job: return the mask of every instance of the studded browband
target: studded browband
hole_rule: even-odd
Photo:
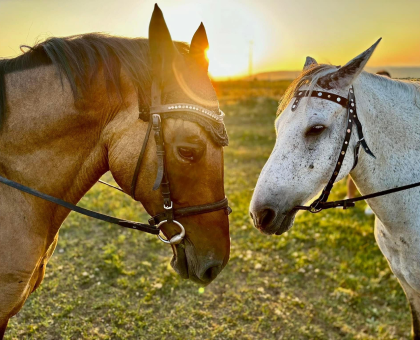
[[[299,91],[295,94],[295,98],[296,98],[292,106],[292,110],[293,112],[297,109],[300,102],[303,97],[314,97],[331,101],[337,103],[346,108],[348,104],[348,99],[338,95],[322,91],[311,91],[308,90],[304,91]]]
[[[150,108],[142,105],[139,108],[139,118],[147,122],[151,114],[162,114],[176,112],[191,112],[200,116],[211,119],[217,122],[222,123],[225,115],[223,111],[219,108],[216,110],[209,110],[197,105],[185,103],[176,103],[178,104],[155,105]]]

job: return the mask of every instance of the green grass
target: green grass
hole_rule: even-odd
[[[291,231],[281,236],[264,236],[254,229],[248,216],[248,207],[258,175],[271,151],[275,137],[273,125],[277,103],[272,99],[250,98],[222,108],[227,114],[226,122],[231,142],[225,150],[226,170],[226,190],[234,211],[230,216],[232,245],[230,262],[214,283],[200,291],[197,285],[179,278],[170,267],[171,249],[151,236],[98,222],[72,213],[61,229],[59,244],[47,268],[47,276],[42,285],[28,300],[18,315],[11,319],[6,339],[363,339],[408,339],[410,332],[410,317],[404,294],[376,245],[373,234],[373,217],[364,216],[364,203],[352,210],[331,210],[318,214],[300,213]],[[81,202],[82,206],[141,221],[147,218],[140,206],[123,195],[104,186],[96,185]],[[331,199],[345,196],[344,184],[339,183]]]

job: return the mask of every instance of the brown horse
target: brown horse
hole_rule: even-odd
[[[200,25],[190,45],[172,41],[161,11],[156,5],[150,24],[149,40],[112,37],[98,34],[90,34],[65,38],[52,38],[32,48],[17,58],[0,61],[0,175],[47,194],[72,203],[77,203],[105,172],[110,171],[116,181],[126,193],[130,193],[130,186],[140,149],[149,123],[139,119],[139,106],[150,107],[152,79],[162,93],[161,104],[188,103],[202,106],[213,112],[218,112],[217,97],[207,74],[208,64],[204,54],[208,44],[204,26]],[[0,340],[3,336],[9,319],[18,312],[28,297],[43,281],[46,265],[56,246],[60,226],[69,213],[67,209],[0,184]],[[192,113],[175,112],[166,116],[162,115],[167,169],[173,204],[178,208],[215,202],[224,198],[223,173],[223,146],[227,145],[227,136],[223,124]],[[229,257],[230,246],[228,217],[223,210],[178,219],[185,226],[186,236],[180,244],[172,245],[173,253],[172,266],[181,276],[203,284],[211,282],[225,266]],[[161,190],[152,190],[158,167],[155,142],[148,141],[134,195],[152,216],[163,211]],[[169,238],[180,231],[174,223],[168,223],[163,226],[163,233]]]

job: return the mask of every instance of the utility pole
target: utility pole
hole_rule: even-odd
[[[253,43],[255,43],[251,40],[249,43],[249,67],[248,72],[249,70],[249,75],[250,81],[253,74]]]

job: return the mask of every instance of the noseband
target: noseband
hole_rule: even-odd
[[[347,109],[347,125],[343,142],[335,167],[329,181],[318,198],[309,206],[295,206],[292,211],[301,210],[305,210],[315,214],[326,209],[341,207],[344,209],[355,206],[355,202],[371,198],[377,197],[412,188],[420,185],[420,182],[404,186],[394,188],[362,196],[356,198],[327,202],[329,196],[335,181],[338,175],[343,163],[351,137],[353,124],[357,126],[358,140],[354,148],[354,160],[352,170],[355,168],[358,162],[360,147],[371,157],[376,158],[368,146],[363,134],[362,126],[357,116],[356,101],[353,85],[351,86],[348,93],[348,99],[335,94],[323,91],[297,91],[291,110],[294,112],[297,108],[300,102],[303,97],[314,97],[333,102],[338,104]]]
[[[156,144],[156,150],[158,169],[154,185],[153,190],[161,189],[164,211],[150,218],[148,224],[125,220],[103,214],[83,208],[60,199],[46,194],[16,182],[0,176],[0,182],[13,188],[56,204],[81,214],[100,220],[118,225],[122,227],[133,229],[156,235],[165,243],[172,244],[177,244],[181,242],[185,236],[185,227],[176,219],[195,215],[208,213],[220,210],[224,210],[227,216],[232,211],[228,204],[228,200],[226,197],[219,201],[206,204],[174,209],[171,197],[170,186],[165,159],[165,152],[162,125],[161,122],[164,113],[181,112],[193,113],[204,118],[212,120],[219,123],[223,123],[224,114],[220,109],[216,112],[197,105],[182,103],[178,103],[165,105],[161,105],[161,90],[154,81],[152,84],[152,105],[150,108],[144,107],[139,104],[139,119],[148,120],[149,122],[146,134],[136,166],[133,177],[130,189],[131,196],[135,199],[135,192],[140,170],[152,128],[154,131],[154,137]],[[160,234],[160,227],[166,223],[174,223],[181,229],[180,233],[175,235],[169,240],[162,238]],[[109,184],[100,180],[100,182],[118,190],[124,192],[121,188]]]

